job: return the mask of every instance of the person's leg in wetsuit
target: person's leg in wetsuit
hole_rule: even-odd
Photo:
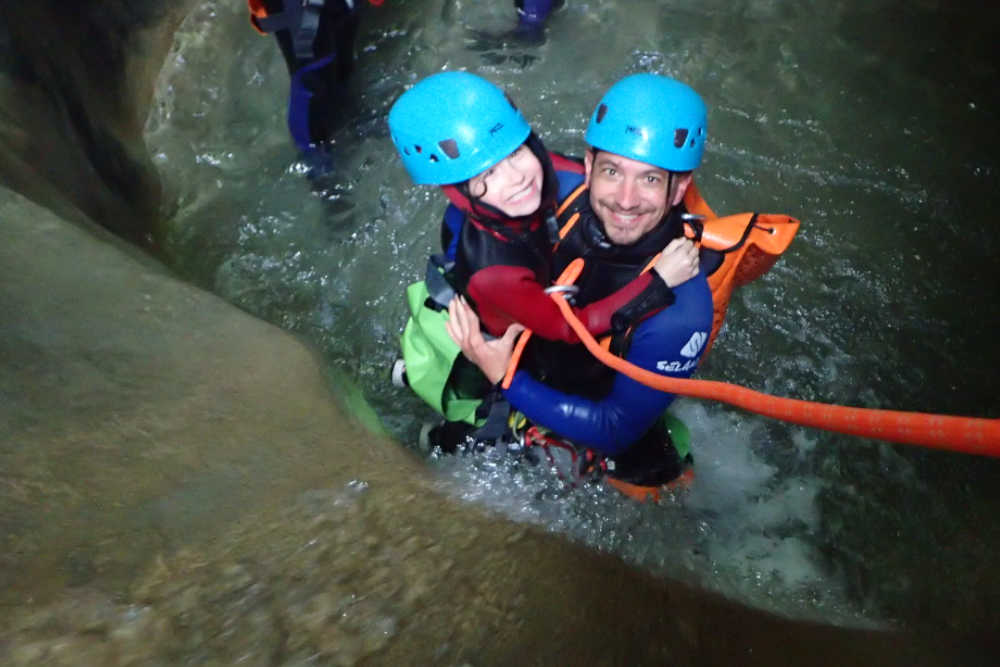
[[[551,12],[564,4],[562,0],[515,0],[515,5],[519,18],[519,23],[527,23],[542,24]]]
[[[310,175],[321,175],[332,166],[329,142],[335,129],[344,119],[343,113],[344,87],[352,71],[354,63],[353,49],[358,27],[357,0],[288,0],[287,4],[282,0],[254,0],[250,2],[252,11],[255,3],[266,8],[266,17],[253,17],[253,22],[261,31],[273,33],[285,60],[291,78],[288,106],[288,127],[294,142],[311,168]]]
[[[518,23],[513,34],[525,41],[541,42],[544,37],[544,30],[546,21],[550,14],[564,4],[564,0],[515,0],[515,7],[518,18]]]

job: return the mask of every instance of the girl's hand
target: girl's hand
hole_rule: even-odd
[[[462,296],[457,296],[448,304],[449,318],[446,323],[446,328],[449,335],[461,349],[464,355],[481,370],[491,383],[496,384],[504,377],[511,358],[514,345],[519,334],[526,328],[518,323],[511,324],[502,337],[487,341],[482,335],[478,317]]]

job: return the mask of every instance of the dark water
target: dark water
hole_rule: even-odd
[[[999,417],[996,270],[999,233],[992,217],[998,185],[996,64],[992,57],[999,12],[940,2],[647,1],[626,3],[569,1],[552,19],[543,44],[524,44],[498,36],[511,22],[508,2],[397,2],[365,16],[345,126],[337,134],[336,171],[312,189],[283,124],[288,78],[275,44],[248,29],[241,5],[205,2],[183,26],[161,80],[147,139],[168,188],[169,249],[180,272],[255,314],[305,336],[322,350],[331,368],[354,379],[387,428],[408,444],[430,413],[418,400],[389,386],[388,373],[405,319],[403,288],[420,277],[427,253],[436,247],[441,194],[410,185],[386,136],[384,113],[406,85],[439,69],[470,69],[508,88],[550,148],[579,155],[587,115],[602,92],[623,74],[653,70],[685,80],[701,92],[709,107],[710,138],[698,183],[710,204],[720,213],[754,210],[791,214],[804,222],[795,244],[768,276],[736,294],[724,332],[700,374],[783,396],[860,406]],[[691,492],[654,507],[637,507],[600,492],[538,498],[545,481],[487,457],[431,462],[458,495],[545,525],[657,571],[686,577],[760,606],[852,624],[889,623],[986,633],[1000,627],[1000,581],[995,554],[1000,546],[1000,465],[998,461],[877,442],[790,426],[705,402],[681,399],[675,408],[694,430],[698,480]]]

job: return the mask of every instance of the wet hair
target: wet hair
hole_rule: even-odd
[[[479,208],[482,198],[488,193],[488,186],[484,180],[482,193],[474,196],[471,192],[470,183],[472,179],[463,182],[457,186],[459,191],[466,197],[469,203],[472,214],[477,217],[483,217]]]
[[[471,212],[475,217],[480,218],[484,217],[480,206],[490,206],[487,204],[483,204],[482,199],[488,192],[488,184],[483,180],[483,189],[481,193],[477,195],[472,195],[470,184],[474,177],[460,183],[456,186],[459,192],[468,200]],[[516,150],[520,150],[520,146]]]

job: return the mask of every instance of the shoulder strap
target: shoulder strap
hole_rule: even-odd
[[[454,289],[445,276],[454,268],[454,261],[450,261],[442,254],[432,254],[428,260],[425,278],[425,283],[428,293],[428,297],[425,304],[434,310],[445,310],[455,294]]]
[[[313,60],[314,54],[313,47],[319,26],[320,18],[326,0],[302,0],[286,1],[281,12],[271,14],[262,0],[248,0],[251,24],[261,33],[272,33],[286,29],[291,35],[295,57],[302,60]]]

